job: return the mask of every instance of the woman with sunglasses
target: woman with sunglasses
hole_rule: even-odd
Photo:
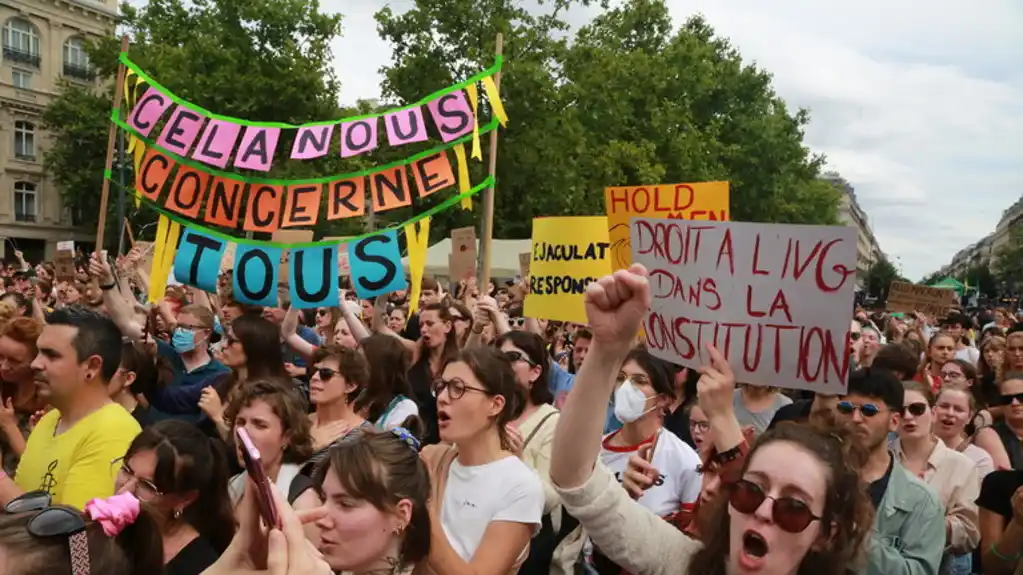
[[[980,536],[976,501],[980,486],[977,467],[969,457],[950,448],[932,433],[934,419],[931,407],[934,402],[930,389],[918,382],[904,382],[904,407],[898,430],[898,439],[893,443],[892,450],[903,466],[924,481],[938,496],[945,510],[946,536],[946,550],[942,563],[947,565],[951,564],[949,572],[964,575],[970,574],[970,554],[979,542]]]
[[[146,575],[163,573],[163,549],[157,520],[130,494],[120,494],[104,500],[95,499],[87,503],[84,513],[70,507],[51,506],[49,494],[39,491],[26,493],[8,502],[0,516],[0,569],[6,575]]]
[[[427,446],[422,452],[433,481],[432,501],[437,512],[431,515],[431,545],[428,565],[436,574],[451,575],[474,573],[495,575],[514,574],[525,558],[529,541],[540,527],[544,504],[543,487],[535,472],[516,456],[507,428],[521,413],[523,406],[522,392],[508,358],[492,346],[465,348],[447,366],[434,385],[436,397],[441,445]]]
[[[1002,456],[998,446],[1004,451],[1006,460],[1008,460],[1010,468],[1023,471],[1023,425],[1023,375],[1008,373],[1004,381],[999,384],[1000,395],[999,402],[1003,418],[992,425],[991,429],[996,433],[1000,440],[997,445],[983,445],[992,455],[993,459],[998,462]]]
[[[342,318],[341,311],[338,307],[318,307],[316,311],[314,320],[315,330],[321,341],[332,341],[334,336],[335,327]]]
[[[648,309],[651,298],[646,269],[638,264],[589,285],[585,298],[590,328],[594,336],[592,351],[582,365],[555,434],[550,475],[567,509],[578,518],[595,543],[609,559],[633,573],[663,575],[759,572],[770,573],[841,573],[856,565],[870,527],[870,505],[859,486],[850,441],[842,441],[837,434],[788,424],[765,434],[749,452],[739,478],[726,499],[718,498],[706,523],[701,522],[702,545],[630,498],[606,467],[597,463],[599,452],[595,439],[600,436],[605,406],[619,372],[629,354],[632,342]],[[716,367],[704,366],[705,377],[723,376]],[[741,458],[741,451],[733,449],[722,457]],[[716,417],[728,412],[712,410]]]
[[[302,468],[311,471],[325,458],[330,446],[343,438],[352,430],[370,424],[357,411],[356,400],[366,388],[369,377],[369,365],[360,351],[327,345],[318,348],[312,358],[313,369],[310,384],[310,402],[316,410],[309,416],[313,454]]]
[[[165,420],[145,429],[134,440],[123,457],[113,461],[117,471],[115,486],[117,493],[130,493],[149,506],[158,518],[163,544],[166,575],[198,575],[215,562],[234,536],[235,523],[228,491],[228,472],[227,461],[220,445],[215,444],[195,426],[181,421]]]

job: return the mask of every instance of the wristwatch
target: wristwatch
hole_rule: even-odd
[[[742,449],[741,451],[742,443],[725,451],[715,454],[714,459],[717,463],[722,465],[734,461],[742,455]]]
[[[117,286],[116,282],[105,285],[99,285],[100,289],[104,291],[108,291],[113,289],[117,287]]]

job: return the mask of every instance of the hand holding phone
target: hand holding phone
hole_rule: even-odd
[[[261,460],[261,456],[244,427],[240,427],[235,430],[241,446],[241,450],[246,470],[256,486],[258,491],[258,504],[261,516],[268,527],[281,528],[280,516],[278,512],[272,491],[273,487],[265,473]]]

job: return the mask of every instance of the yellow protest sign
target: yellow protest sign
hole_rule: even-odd
[[[631,219],[636,217],[723,221],[730,220],[728,181],[696,183],[668,184],[622,187],[610,187],[605,189],[605,203],[613,270],[628,268],[632,264],[629,227]]]
[[[605,216],[584,216],[580,217],[557,217],[535,218],[533,224],[529,285],[531,290],[524,303],[524,315],[531,318],[587,323],[584,305],[584,293],[588,284],[612,272],[607,220]]]

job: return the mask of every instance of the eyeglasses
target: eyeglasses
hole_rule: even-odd
[[[849,415],[858,409],[864,417],[873,417],[880,413],[881,409],[875,404],[870,403],[859,405],[846,401],[841,401],[836,406],[838,411],[843,414]]]
[[[850,335],[850,340],[855,342],[861,338],[862,334],[861,332],[851,332]]]
[[[117,466],[117,482],[123,485],[133,481],[135,488],[131,491],[141,502],[149,502],[162,494],[158,488],[151,481],[138,477],[123,458],[112,459],[111,466]]]
[[[964,378],[965,376],[963,373],[954,371],[942,371],[941,374],[942,379],[947,380],[951,380]]]
[[[313,375],[319,374],[320,379],[324,381],[328,380],[339,374],[339,371],[335,370],[331,368],[323,367],[314,367],[310,373],[310,376],[315,376]]]
[[[465,384],[461,379],[446,380],[440,379],[435,380],[432,387],[435,397],[439,397],[442,392],[446,389],[451,400],[455,400],[459,399],[465,395],[466,391],[473,391],[487,395],[493,395],[487,390]]]
[[[769,497],[759,485],[744,479],[740,479],[732,485],[729,494],[729,503],[737,511],[745,515],[753,514],[763,504],[766,499],[771,499],[773,503],[771,510],[772,520],[784,531],[794,534],[801,533],[814,521],[822,519],[813,514],[807,504],[793,497]]]
[[[510,327],[520,327],[524,326],[525,318],[509,318],[508,320]]]
[[[60,506],[51,506],[51,496],[45,491],[32,491],[12,499],[3,508],[4,513],[13,514],[36,512],[25,527],[31,536],[39,538],[68,537],[70,551],[73,575],[90,575],[90,562],[86,524],[80,513],[72,508]]]
[[[917,402],[903,406],[903,413],[909,413],[915,417],[919,417],[923,415],[927,410],[929,406],[925,403],[921,402]]]
[[[616,382],[620,384],[626,380],[630,380],[637,385],[648,385],[652,382],[649,377],[643,374],[629,374],[624,372],[620,372],[616,377]]]
[[[1000,405],[1011,405],[1014,400],[1023,405],[1023,393],[1017,393],[1015,394],[1005,394],[1001,395],[1000,400]]]
[[[324,317],[329,315],[329,310],[325,309],[321,309],[317,311],[317,315],[321,317]]]
[[[690,420],[689,425],[690,430],[692,431],[707,432],[710,428],[709,421],[702,421]]]
[[[518,361],[521,361],[532,367],[536,365],[529,357],[518,351],[511,350],[503,352],[504,357],[510,362],[514,363]]]

